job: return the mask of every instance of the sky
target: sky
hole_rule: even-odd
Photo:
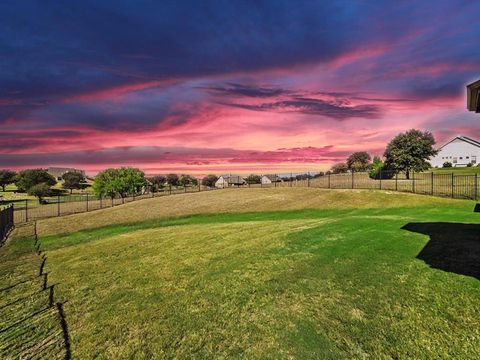
[[[387,142],[397,134],[412,128],[431,131],[440,145],[459,133],[480,140],[480,115],[466,111],[465,85],[480,78],[480,1],[417,1],[143,1],[21,1],[0,3],[0,168],[19,169],[54,166],[77,167],[93,174],[108,167],[135,166],[152,175],[173,172],[197,174],[297,172],[326,170],[355,151],[367,151],[373,155],[382,155]]]

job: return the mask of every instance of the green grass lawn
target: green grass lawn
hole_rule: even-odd
[[[449,174],[453,172],[456,176],[457,175],[480,174],[480,167],[476,166],[477,167],[470,167],[440,168],[436,168],[432,169],[433,172],[442,174],[443,173],[447,173]]]
[[[182,195],[176,201],[197,204],[208,198],[220,203],[233,194],[241,201],[247,197],[249,206],[237,205],[231,199],[226,213],[208,214],[201,210],[194,214],[169,218],[162,215],[142,221],[128,221],[88,228],[88,216],[108,219],[109,210],[66,217],[62,221],[82,226],[72,234],[49,230],[47,222],[39,224],[41,253],[34,255],[35,240],[29,236],[33,225],[17,228],[14,240],[0,249],[1,289],[1,317],[0,354],[2,358],[16,358],[21,348],[28,355],[34,348],[48,358],[62,358],[65,352],[64,335],[55,307],[48,307],[48,303],[62,302],[68,328],[69,348],[73,358],[149,359],[154,358],[346,358],[444,358],[477,359],[480,355],[480,214],[473,212],[474,202],[445,200],[416,195],[301,189],[302,193],[319,200],[306,209],[288,197],[292,189],[255,189]],[[339,194],[355,203],[364,197],[367,207],[357,208],[338,200]],[[144,203],[164,205],[173,199],[153,199]],[[376,193],[381,200],[391,197],[388,205],[374,204]],[[48,310],[16,325],[21,320],[44,308]],[[291,206],[273,206],[273,201],[292,202]],[[111,211],[134,209],[135,203]],[[269,210],[263,208],[270,200],[273,207]],[[50,294],[47,286],[54,285],[54,294]],[[39,277],[40,269],[49,275]],[[47,255],[42,267],[42,255]]]

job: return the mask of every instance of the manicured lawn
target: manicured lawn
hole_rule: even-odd
[[[478,167],[466,167],[446,168],[442,168],[432,169],[433,172],[438,173],[452,173],[452,172],[457,175],[479,174],[480,174],[480,167],[476,166]]]
[[[71,353],[73,358],[272,358],[447,358],[476,359],[480,354],[480,214],[473,212],[474,202],[381,192],[304,189],[241,189],[146,200],[96,212],[40,221],[38,225],[42,253],[35,256],[31,225],[17,229],[15,239],[0,250],[1,288],[5,289],[25,278],[30,280],[3,291],[0,307],[7,310],[0,320],[2,329],[13,326],[0,334],[1,358],[15,358],[13,350],[30,346],[46,355],[62,357],[65,351],[65,329],[61,328],[56,307],[48,307],[50,291],[42,291],[42,277],[38,277],[39,269],[47,274],[47,285],[55,284],[53,303],[63,302]],[[44,307],[48,310],[17,325],[14,320],[21,319]],[[47,259],[43,267],[41,257],[44,253]]]

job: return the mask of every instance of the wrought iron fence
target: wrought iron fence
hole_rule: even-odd
[[[41,203],[37,200],[32,199],[12,202],[15,223],[24,223],[29,221],[72,214],[92,211],[124,204],[137,200],[179,194],[211,190],[213,189],[202,185],[195,185],[193,186],[166,186],[154,192],[147,192],[139,194],[134,194],[126,196],[104,197],[88,193],[75,195],[63,195],[45,198]]]
[[[328,174],[313,172],[282,174],[268,174],[260,176],[260,183],[250,183],[246,181],[242,184],[237,183],[228,185],[222,184],[219,188],[232,187],[238,188],[251,187],[305,187],[335,189],[373,189],[404,192],[462,199],[479,199],[480,179],[478,174],[439,174],[431,172],[411,173],[397,173],[389,171],[382,171],[373,177],[367,172],[351,172],[340,174]],[[131,195],[124,197],[99,197],[92,194],[86,194],[50,197],[41,204],[35,200],[27,200],[15,202],[9,208],[15,223],[21,223],[40,219],[91,211],[115,206],[141,199],[210,190],[215,188],[199,185],[195,186],[174,187],[170,186],[161,188],[157,191]],[[3,233],[3,219],[0,228],[0,237]]]
[[[308,187],[338,189],[373,189],[405,192],[460,199],[470,199],[475,200],[480,198],[480,177],[476,174],[439,174],[432,172],[421,172],[399,173],[391,171],[381,171],[376,176],[372,176],[367,172],[350,172],[339,174],[328,174],[307,172],[294,174],[269,174],[261,176],[261,183],[253,184],[246,183],[241,187]]]
[[[9,206],[2,208],[0,208],[0,245],[2,245],[11,229],[13,228],[14,224],[14,210],[13,205],[9,205]]]

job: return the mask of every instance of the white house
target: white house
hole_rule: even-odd
[[[245,184],[246,182],[244,178],[238,175],[223,175],[218,178],[218,179],[215,184],[215,187],[220,188],[225,188],[231,186],[240,186]]]
[[[480,161],[480,142],[467,137],[459,135],[441,147],[438,154],[430,160],[433,167],[442,167],[445,162],[450,162],[453,167],[464,167],[470,163],[474,166],[478,165]]]
[[[261,184],[266,185],[271,184],[275,182],[279,182],[283,181],[281,178],[276,175],[263,175],[261,178]]]

